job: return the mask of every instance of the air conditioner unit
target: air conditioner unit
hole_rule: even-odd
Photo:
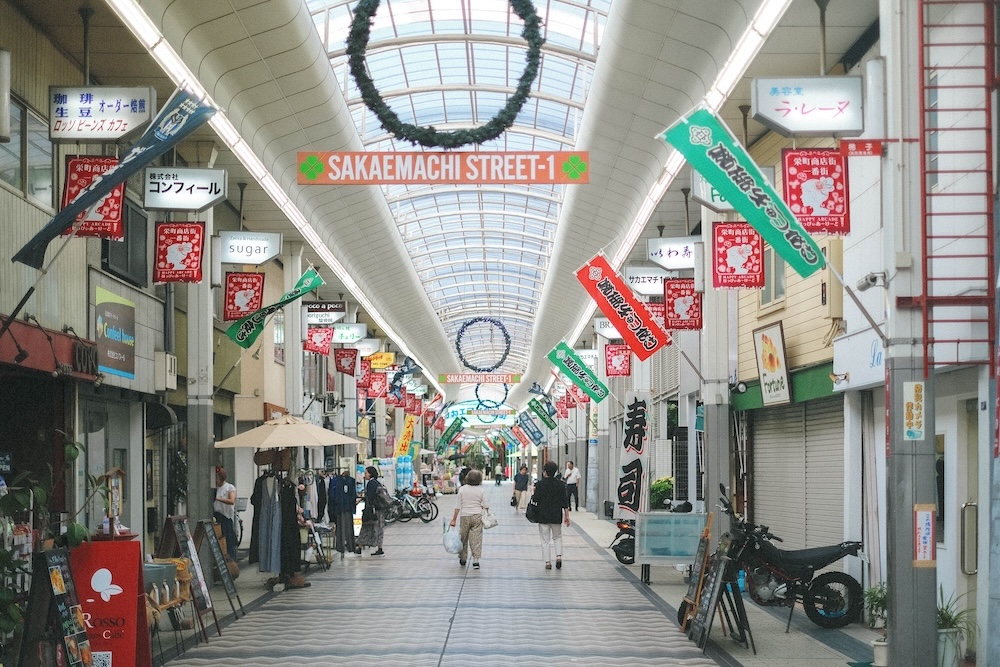
[[[338,412],[341,406],[340,403],[340,395],[334,391],[329,391],[325,396],[324,413],[329,414],[334,414]]]
[[[156,351],[154,362],[154,387],[155,391],[177,390],[177,356],[161,351]]]

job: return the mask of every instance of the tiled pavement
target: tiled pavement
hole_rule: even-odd
[[[638,567],[621,567],[606,548],[615,526],[588,513],[572,512],[573,526],[564,530],[563,570],[544,570],[537,530],[509,506],[510,483],[497,487],[487,480],[484,487],[501,525],[485,533],[481,571],[460,567],[457,557],[446,553],[441,544],[442,519],[450,519],[455,496],[438,496],[441,517],[429,525],[416,520],[386,527],[384,557],[355,556],[334,560],[331,570],[310,573],[311,588],[276,593],[248,602],[262,593],[262,575],[245,571],[238,581],[244,604],[253,609],[244,617],[223,625],[221,638],[212,630],[209,640],[169,662],[171,667],[219,666],[392,665],[657,665],[847,665],[850,658],[794,627],[792,633],[773,638],[770,660],[763,650],[761,631],[774,624],[784,631],[784,621],[767,620],[767,613],[752,609],[751,622],[758,649],[757,657],[722,636],[716,627],[707,654],[700,651],[677,629],[674,607],[686,587],[672,568],[653,568],[653,586],[638,583]],[[217,609],[228,608],[224,594],[215,587]]]

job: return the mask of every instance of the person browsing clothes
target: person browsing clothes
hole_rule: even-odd
[[[227,481],[227,471],[221,466],[216,468],[216,493],[213,505],[213,516],[222,528],[222,534],[226,541],[226,550],[230,559],[237,562],[237,541],[235,533],[234,521],[237,492],[235,486]]]
[[[575,500],[575,508],[579,512],[579,501],[578,488],[581,475],[579,469],[576,468],[573,461],[568,461],[566,469],[563,475],[563,481],[565,482],[567,491],[567,506],[572,512],[573,504],[570,500]]]

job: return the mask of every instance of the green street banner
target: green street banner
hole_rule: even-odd
[[[542,422],[544,424],[551,430],[556,428],[556,424],[549,414],[545,407],[536,399],[531,399],[529,402],[529,407]]]
[[[707,109],[699,108],[663,132],[660,138],[677,149],[698,173],[719,192],[799,275],[805,278],[826,265],[824,255],[785,203],[763,177],[759,168],[722,122]]]
[[[229,338],[244,349],[250,348],[264,328],[266,318],[270,315],[324,284],[323,280],[314,268],[310,268],[300,278],[293,289],[281,297],[278,302],[260,309],[242,318],[229,327],[226,333]]]
[[[598,403],[609,395],[609,390],[565,342],[561,341],[546,357],[565,375],[596,402]]]
[[[439,450],[448,445],[454,438],[464,427],[465,421],[463,417],[457,417],[450,423],[440,438],[438,444],[438,450]]]

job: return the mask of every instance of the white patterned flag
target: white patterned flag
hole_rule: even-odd
[[[202,279],[202,263],[204,244],[205,222],[160,222],[155,225],[155,261],[153,271],[153,283],[158,284],[175,282],[200,283]]]
[[[265,274],[258,273],[227,272],[225,279],[225,298],[223,320],[228,321],[236,320],[261,308],[262,302]]]

